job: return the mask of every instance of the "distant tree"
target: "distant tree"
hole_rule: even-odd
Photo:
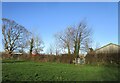
[[[97,42],[96,45],[95,50],[101,47],[99,42]]]
[[[90,45],[92,45],[92,41],[90,40],[86,40],[81,47],[81,51],[86,52],[84,53],[88,53],[89,52],[89,48],[93,47]]]
[[[55,49],[54,49],[53,45],[50,44],[48,48],[47,49],[47,53],[51,55],[53,54]]]
[[[59,55],[60,51],[60,49],[57,42],[55,40],[53,44],[52,42],[47,49],[47,53],[53,55],[51,54]]]
[[[61,48],[60,50],[59,46],[55,40],[54,48],[55,50],[55,54],[58,55],[60,54]]]
[[[32,43],[33,50],[31,51],[35,50],[33,51],[38,54],[39,53],[42,51],[43,51],[44,46],[44,42],[42,40],[39,36],[34,36],[31,43]]]
[[[26,42],[27,38],[29,35],[30,34],[26,28],[16,23],[15,21],[4,18],[2,18],[2,33],[3,37],[2,41],[3,41],[4,50],[10,54],[10,57],[13,52],[14,51],[25,48],[26,46]]]

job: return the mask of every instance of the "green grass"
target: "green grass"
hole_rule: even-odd
[[[43,62],[45,63],[39,62],[21,61],[17,62],[17,61],[12,62],[8,61],[3,61],[2,68],[3,81],[114,81],[118,80],[118,68],[114,66],[115,67],[109,66],[100,66],[84,65],[79,65],[69,64],[55,63]]]

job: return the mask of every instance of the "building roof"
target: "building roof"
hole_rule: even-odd
[[[18,55],[23,53],[11,53],[14,54],[18,54]]]
[[[115,44],[111,43],[108,44],[102,47],[95,50],[96,51],[101,49],[110,45],[114,45],[120,47],[120,45]]]

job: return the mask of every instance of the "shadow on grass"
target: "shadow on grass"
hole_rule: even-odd
[[[2,63],[19,63],[24,62],[26,61],[20,60],[3,60]]]

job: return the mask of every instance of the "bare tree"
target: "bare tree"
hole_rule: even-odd
[[[56,34],[56,38],[59,40],[60,44],[63,44],[61,45],[65,48],[67,48],[68,52],[69,56],[73,50],[74,55],[77,56],[79,55],[81,48],[82,50],[84,46],[84,49],[87,45],[85,44],[89,44],[88,40],[91,41],[91,30],[92,29],[88,28],[87,24],[83,21],[81,22],[80,23],[78,27],[71,27],[64,30],[66,32],[61,32]]]
[[[50,44],[48,48],[47,49],[47,53],[51,55],[54,53],[54,49],[53,45]]]
[[[2,33],[3,37],[2,41],[3,41],[4,50],[10,54],[10,56],[13,52],[14,51],[15,51],[21,48],[25,48],[25,46],[24,46],[26,42],[27,37],[26,39],[27,36],[28,38],[29,33],[26,28],[16,23],[15,21],[4,18],[2,20]]]
[[[37,54],[41,52],[42,51],[43,51],[44,46],[44,42],[42,40],[39,36],[35,36],[34,38],[33,36],[33,49]]]
[[[60,49],[58,44],[55,40],[53,43],[51,43],[47,49],[47,53],[53,55],[51,54],[59,55],[60,51]]]
[[[76,27],[76,35],[74,39],[74,53],[77,57],[78,56],[80,52],[78,51],[80,51],[82,47],[87,47],[84,45],[89,44],[87,43],[89,39],[90,41],[91,39],[91,29],[89,28],[88,27],[86,23],[82,21],[79,25],[77,29]],[[87,44],[85,44],[85,43],[86,43]]]
[[[54,48],[55,50],[55,54],[58,55],[60,54],[61,47],[60,49],[59,46],[55,40]]]
[[[96,44],[95,50],[101,47],[100,43],[98,41]]]
[[[65,28],[67,29],[63,32],[60,32],[55,35],[55,36],[57,40],[58,41],[61,43],[57,43],[61,45],[58,45],[65,49],[67,48],[68,52],[68,56],[69,55],[71,54],[71,50],[73,45],[73,43],[72,39],[74,35],[74,31],[72,27],[68,27],[70,28]]]

